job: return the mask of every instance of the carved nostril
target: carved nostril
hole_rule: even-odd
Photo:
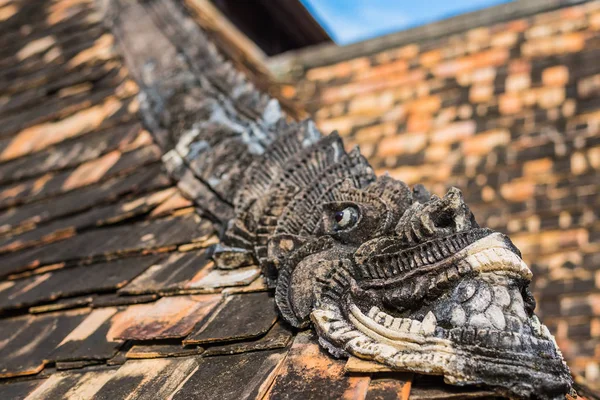
[[[445,210],[439,213],[438,213],[432,217],[435,227],[441,229],[445,229],[449,228],[451,229],[455,229],[456,225],[454,217],[454,213],[449,210]]]

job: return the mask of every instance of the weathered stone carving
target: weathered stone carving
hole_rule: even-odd
[[[377,178],[368,163],[356,149],[347,153],[336,133],[322,138],[309,121],[280,136],[246,169],[234,202],[236,216],[229,224],[222,245],[215,255],[216,262],[227,268],[236,260],[242,264],[254,258],[259,261],[271,285],[275,287],[276,302],[284,319],[296,327],[314,326],[324,347],[336,357],[352,355],[377,361],[395,368],[423,373],[443,374],[448,382],[456,384],[484,384],[505,395],[527,398],[562,398],[570,390],[571,376],[553,337],[534,314],[535,302],[529,290],[531,272],[507,236],[478,226],[458,189],[452,187],[443,198],[431,195],[421,186],[411,191],[404,183],[385,176]]]
[[[457,188],[450,189],[442,199],[431,195],[420,185],[410,190],[405,184],[386,176],[378,177],[356,148],[347,153],[337,133],[322,137],[312,122],[288,123],[277,102],[259,91],[219,53],[215,45],[173,3],[159,0],[138,5],[135,14],[130,2],[108,10],[121,16],[113,30],[126,46],[142,88],[141,111],[147,125],[165,150],[164,163],[182,190],[217,221],[229,220],[214,256],[217,267],[230,269],[258,262],[275,293],[276,302],[282,317],[296,328],[314,326],[322,344],[333,356],[342,357],[350,354],[404,370],[444,375],[448,382],[461,385],[482,384],[511,397],[548,399],[561,398],[570,391],[572,383],[569,371],[549,331],[533,314],[535,303],[528,288],[532,274],[507,236],[479,227]],[[182,53],[176,55],[159,51],[157,45],[140,46],[131,33],[152,24],[136,24],[142,6]],[[184,22],[167,24],[167,20]]]

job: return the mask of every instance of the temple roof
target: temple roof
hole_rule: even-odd
[[[268,70],[199,17],[193,1],[156,0],[148,2],[73,0],[17,0],[0,2],[0,66],[0,273],[0,399],[82,398],[89,399],[159,398],[254,399],[306,398],[409,399],[488,398],[493,394],[483,389],[449,387],[441,379],[394,371],[358,359],[336,360],[319,346],[312,331],[296,331],[280,319],[257,265],[234,270],[216,269],[210,258],[211,246],[218,242],[221,218],[228,215],[227,205],[193,176],[173,180],[161,158],[174,144],[171,137],[153,126],[139,90],[164,73],[187,71],[180,42],[172,40],[178,32],[173,26],[185,27],[191,35],[204,31],[220,52],[259,87],[280,98],[289,115],[302,114],[280,96],[285,87],[270,83]]]

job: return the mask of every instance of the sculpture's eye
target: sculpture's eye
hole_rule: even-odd
[[[335,230],[345,230],[355,225],[358,219],[358,214],[357,210],[353,207],[348,207],[344,209],[335,213],[334,215],[334,219],[336,223]]]

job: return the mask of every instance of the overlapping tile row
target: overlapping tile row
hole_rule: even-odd
[[[363,53],[344,58],[349,50],[330,48],[327,55],[344,60],[328,65],[294,65],[293,72],[305,70],[291,96],[305,104],[323,131],[338,130],[345,138],[348,146],[358,145],[379,173],[386,172],[410,184],[421,183],[439,195],[449,186],[459,186],[480,224],[509,233],[529,264],[535,269],[535,292],[545,322],[550,325],[573,369],[593,381],[600,382],[600,311],[596,304],[599,294],[600,254],[600,113],[600,2],[592,1],[521,17],[513,15],[511,20],[417,42],[394,43],[384,37],[365,43]],[[369,53],[379,42],[388,44],[389,49],[374,53]],[[303,60],[301,50],[296,60]]]
[[[448,393],[444,383],[380,369],[375,365],[332,359],[318,344],[311,332],[295,332],[278,317],[274,303],[255,265],[235,270],[217,270],[209,257],[219,228],[198,212],[182,190],[166,174],[160,159],[166,145],[148,120],[141,121],[138,112],[138,88],[125,68],[116,39],[106,28],[97,2],[90,0],[0,1],[0,68],[0,345],[0,398],[187,399],[321,398],[323,394],[361,399],[427,397]],[[163,0],[144,3],[164,30],[169,27],[169,13],[182,3]],[[192,178],[186,188],[194,191],[194,201],[213,198],[215,194]],[[490,393],[468,389],[455,389],[455,397],[484,398]],[[250,120],[260,114],[236,104],[237,110]],[[194,42],[188,38],[189,54],[194,55]],[[229,96],[227,85],[218,89],[223,96]],[[194,119],[194,109],[186,116]]]
[[[202,361],[196,357],[212,346],[212,357],[236,353],[250,362],[246,371],[250,378],[262,364],[256,390],[277,364],[293,333],[277,322],[274,305],[259,277],[259,269],[251,266],[237,271],[217,271],[210,260],[210,246],[218,241],[213,223],[201,216],[166,173],[161,160],[162,152],[138,116],[138,87],[130,77],[95,2],[87,0],[25,1],[0,2],[1,49],[0,54],[0,272],[0,398],[124,398],[135,391],[137,397],[169,397],[186,381],[198,385],[193,377]],[[235,324],[236,309],[230,305],[240,306],[252,323],[247,327]],[[225,357],[220,370],[207,369],[207,374],[229,373],[232,363]],[[265,353],[255,358],[243,354],[260,350]],[[185,386],[182,392],[199,390],[194,386]]]
[[[112,399],[125,398],[263,398],[277,374],[296,334],[278,318],[273,299],[254,265],[235,270],[216,270],[210,258],[211,246],[217,242],[215,225],[196,211],[192,203],[167,175],[160,159],[163,151],[138,117],[138,88],[129,76],[111,34],[104,25],[96,3],[88,0],[24,1],[0,2],[1,53],[0,57],[0,287],[0,398],[79,398]]]

